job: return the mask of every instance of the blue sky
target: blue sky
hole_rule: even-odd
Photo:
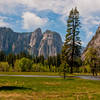
[[[41,28],[43,32],[47,29],[58,32],[62,37],[63,41],[66,33],[66,28],[67,30],[66,23],[67,17],[71,9],[77,6],[78,9],[80,13],[81,27],[82,25],[80,36],[82,40],[82,45],[85,46],[86,46],[95,33],[100,23],[100,0],[0,0],[0,27],[9,27],[18,32],[29,32],[33,31],[37,28],[39,27]]]

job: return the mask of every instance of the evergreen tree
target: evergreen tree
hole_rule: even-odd
[[[13,68],[14,66],[14,64],[16,60],[16,56],[14,54],[10,53],[7,57],[7,60],[8,64],[12,66]]]
[[[50,71],[51,71],[52,59],[52,57],[50,55],[47,60],[47,63],[49,67]]]
[[[77,9],[77,8],[73,9],[72,9],[69,14],[67,22],[67,33],[65,39],[66,37],[62,51],[62,55],[64,60],[70,65],[71,69],[71,73],[73,73],[74,61],[78,56],[79,58],[81,51],[80,53],[81,45],[81,41],[79,36],[80,30],[79,31],[80,27],[79,13]]]
[[[61,55],[59,54],[57,54],[56,60],[57,58],[56,64],[57,62],[56,66],[59,67],[61,64]]]
[[[44,56],[42,55],[38,57],[39,59],[39,63],[43,64],[44,66]]]
[[[6,61],[6,55],[4,51],[0,51],[0,61]]]
[[[98,57],[98,54],[96,49],[94,48],[88,48],[88,49],[85,55],[85,64],[88,64],[90,67],[93,74],[93,77],[95,73],[97,77],[97,73],[99,69],[100,63],[100,57]]]

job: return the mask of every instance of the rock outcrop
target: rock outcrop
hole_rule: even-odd
[[[88,44],[84,51],[83,52],[81,57],[83,61],[84,60],[86,52],[87,52],[88,48],[95,48],[97,51],[98,56],[100,56],[100,26],[99,26],[96,32],[96,33]]]
[[[38,55],[39,47],[41,41],[43,36],[42,33],[41,29],[39,28],[37,29],[33,32],[32,32],[30,40],[30,45],[29,43],[30,47],[30,53],[33,55],[37,56]]]
[[[13,53],[18,53],[22,51],[27,51],[27,49],[29,46],[30,39],[31,35],[30,33],[20,33],[12,32],[14,31],[9,28],[0,28],[0,51],[5,51],[7,54],[12,52]]]
[[[37,56],[44,55],[44,57],[50,56],[54,56],[61,52],[62,44],[62,40],[60,36],[57,32],[53,32],[49,30],[48,30],[42,34],[42,32],[40,28],[37,29],[33,32],[26,33],[22,33],[14,32],[12,29],[8,28],[7,28],[3,27],[5,28],[0,28],[0,51],[5,51],[7,54],[11,52],[16,54],[17,53],[24,51],[25,52],[29,52],[33,55]]]
[[[56,53],[61,53],[62,43],[62,41],[60,35],[58,33],[50,31],[51,30],[47,30],[43,35],[43,37],[40,44],[39,49],[39,51],[38,56],[43,55],[45,56],[43,57],[51,56],[55,56],[58,54]]]

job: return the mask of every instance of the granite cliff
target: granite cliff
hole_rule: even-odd
[[[99,26],[96,32],[96,33],[88,44],[84,51],[83,52],[81,57],[83,61],[84,60],[86,52],[87,52],[88,48],[95,48],[97,51],[98,56],[100,56],[100,26]]]
[[[41,29],[39,28],[34,31],[35,32],[31,32],[27,33],[29,32],[22,33],[14,32],[12,29],[4,27],[1,27],[0,30],[0,51],[5,51],[7,53],[11,53],[11,52],[16,54],[17,53],[24,51],[26,52],[30,52],[30,54],[38,56],[43,55],[44,55],[44,57],[50,56],[54,56],[58,54],[56,53],[61,53],[62,44],[62,40],[60,36],[57,32],[53,32],[49,30],[45,31],[47,32],[42,33]]]

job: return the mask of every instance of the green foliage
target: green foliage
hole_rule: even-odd
[[[32,67],[32,71],[35,72],[49,72],[50,71],[48,66],[44,66],[40,63],[36,64],[33,64]]]
[[[15,54],[11,53],[7,55],[2,51],[0,53],[0,61],[4,62],[2,61],[4,61],[8,63],[9,65],[9,70],[7,71],[13,71],[17,72],[26,71],[40,71],[47,72],[45,71],[49,72],[49,71],[53,72],[57,72],[58,70],[57,66],[58,67],[59,67],[61,63],[61,59],[60,54],[56,55],[58,56],[48,57],[46,60],[43,55],[39,56],[32,56],[35,58],[31,58],[33,57],[31,56],[26,52],[20,52],[19,54]],[[33,69],[30,68],[34,67],[33,68]],[[33,63],[33,67],[32,65]],[[34,69],[36,70],[33,70]]]
[[[14,71],[12,66],[9,67],[9,72],[13,72]]]
[[[82,66],[82,62],[81,57],[77,57],[74,61],[74,67],[78,67]]]
[[[89,65],[85,65],[87,66],[83,66],[79,68],[79,72],[82,73],[91,73],[91,69]]]
[[[71,73],[73,73],[73,66],[75,66],[75,63],[74,63],[76,59],[76,58],[80,56],[81,42],[79,35],[80,31],[79,32],[80,26],[79,13],[77,9],[78,8],[72,9],[70,12],[67,22],[67,33],[65,39],[66,37],[63,48],[62,49],[62,57],[63,61],[67,62],[70,66],[71,68]]]
[[[14,65],[14,71],[17,72],[21,72],[21,67],[19,65],[20,60],[16,60],[15,64]]]
[[[96,81],[88,80],[77,78],[66,78],[66,80],[64,80],[61,78],[48,78],[26,77],[11,77],[6,76],[8,77],[0,77],[0,100],[35,100],[33,99],[38,100],[100,100],[100,81]]]
[[[9,64],[6,62],[0,62],[0,71],[7,72],[9,71]]]
[[[15,59],[16,61],[16,56],[14,54],[10,53],[7,57],[7,60],[8,64],[12,66],[13,67],[14,67]]]
[[[56,66],[59,67],[60,67],[61,63],[61,55],[59,54],[57,54],[57,58],[55,59],[57,59],[57,63]]]
[[[70,70],[69,65],[66,63],[62,63],[59,68],[60,73],[61,72],[65,72],[63,71],[67,72],[71,72],[68,70]]]
[[[91,65],[95,65],[94,64],[97,59],[97,53],[96,49],[92,48],[88,48],[88,49],[85,55],[85,64],[88,64],[92,67]]]
[[[51,72],[56,72],[56,67],[52,65],[51,66]]]
[[[44,60],[45,60],[43,55],[39,56],[37,56],[33,58],[34,63],[42,63],[44,66]]]
[[[26,58],[32,59],[32,58],[31,54],[30,56],[28,52],[23,52],[25,51],[21,52],[18,54],[16,56],[17,59],[20,59],[25,57]]]
[[[0,60],[1,62],[6,60],[6,56],[5,52],[1,51],[0,52]]]
[[[32,67],[32,61],[30,59],[26,58],[22,58],[19,62],[19,67],[20,67],[22,72],[26,72],[24,71],[28,72],[31,71]]]
[[[94,77],[94,72],[97,76],[98,69],[99,71],[100,62],[100,58],[98,57],[97,50],[94,48],[89,48],[86,53],[85,56],[85,64],[87,64],[91,67],[91,71],[92,71]]]

